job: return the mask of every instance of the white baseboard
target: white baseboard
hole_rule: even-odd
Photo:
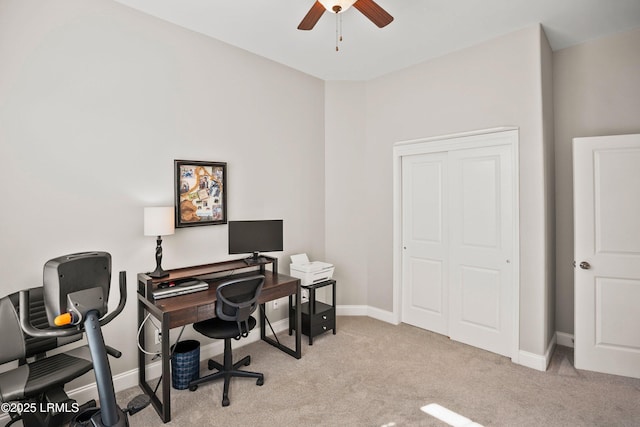
[[[528,352],[523,350],[519,350],[518,357],[518,364],[537,370],[542,371],[546,371],[556,346],[556,334],[554,334],[546,350],[544,355],[540,355]]]
[[[572,348],[574,348],[574,336],[575,335],[562,332],[556,332],[557,340],[557,344],[560,345]]]
[[[389,323],[394,324],[398,324],[400,323],[395,321],[395,317],[392,312],[391,312],[373,307],[368,307],[367,316]]]
[[[362,305],[338,305],[336,308],[336,315],[341,316],[366,316],[389,323],[394,324],[398,324],[395,320],[393,313],[385,310],[383,310],[373,307]]]
[[[523,350],[519,350],[519,355],[518,364],[530,368],[540,371],[546,371],[547,364],[544,356],[528,352]]]
[[[369,307],[362,305],[338,305],[336,308],[336,316],[366,316]]]

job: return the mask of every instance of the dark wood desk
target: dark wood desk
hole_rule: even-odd
[[[162,382],[161,401],[147,381],[146,376],[146,356],[142,351],[138,351],[139,385],[151,398],[152,404],[165,424],[171,420],[170,393],[171,380],[170,367],[170,349],[169,330],[178,327],[215,317],[216,288],[219,283],[226,279],[246,274],[255,274],[257,269],[266,277],[260,297],[259,322],[261,332],[261,339],[298,359],[301,358],[301,314],[300,304],[301,296],[300,279],[277,273],[277,258],[264,257],[264,262],[251,266],[240,260],[169,270],[170,276],[160,279],[154,279],[143,273],[138,273],[138,329],[143,323],[148,312],[161,322],[161,333],[164,338],[161,343]],[[295,350],[286,346],[266,335],[265,324],[265,302],[295,295],[296,315],[296,322]],[[209,283],[208,290],[185,295],[161,299],[156,301],[147,296],[161,282],[181,279],[195,276]],[[139,345],[145,349],[145,331],[139,334]],[[272,272],[265,269],[268,264],[272,264]]]

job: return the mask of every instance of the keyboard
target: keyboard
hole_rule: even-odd
[[[152,295],[153,299],[159,299],[172,297],[207,290],[209,286],[206,282],[196,279],[182,279],[174,281],[163,282],[158,285],[158,288],[152,291]]]

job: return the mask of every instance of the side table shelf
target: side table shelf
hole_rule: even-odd
[[[309,345],[313,345],[313,338],[331,329],[334,335],[336,334],[336,280],[329,280],[311,285],[301,285],[302,289],[307,289],[309,292],[309,301],[301,304],[301,333],[309,336]],[[316,296],[316,290],[327,286],[332,286],[332,300],[331,305],[325,302],[317,301]],[[290,296],[289,307],[289,336],[295,328],[294,320],[295,318],[295,305],[293,302],[293,296]]]

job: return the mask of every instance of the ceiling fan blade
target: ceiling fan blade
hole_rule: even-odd
[[[384,27],[393,21],[394,18],[380,6],[372,0],[358,0],[352,5],[376,25],[381,28]]]
[[[300,30],[311,30],[315,25],[326,10],[324,6],[318,1],[316,1],[301,22],[297,28]]]

